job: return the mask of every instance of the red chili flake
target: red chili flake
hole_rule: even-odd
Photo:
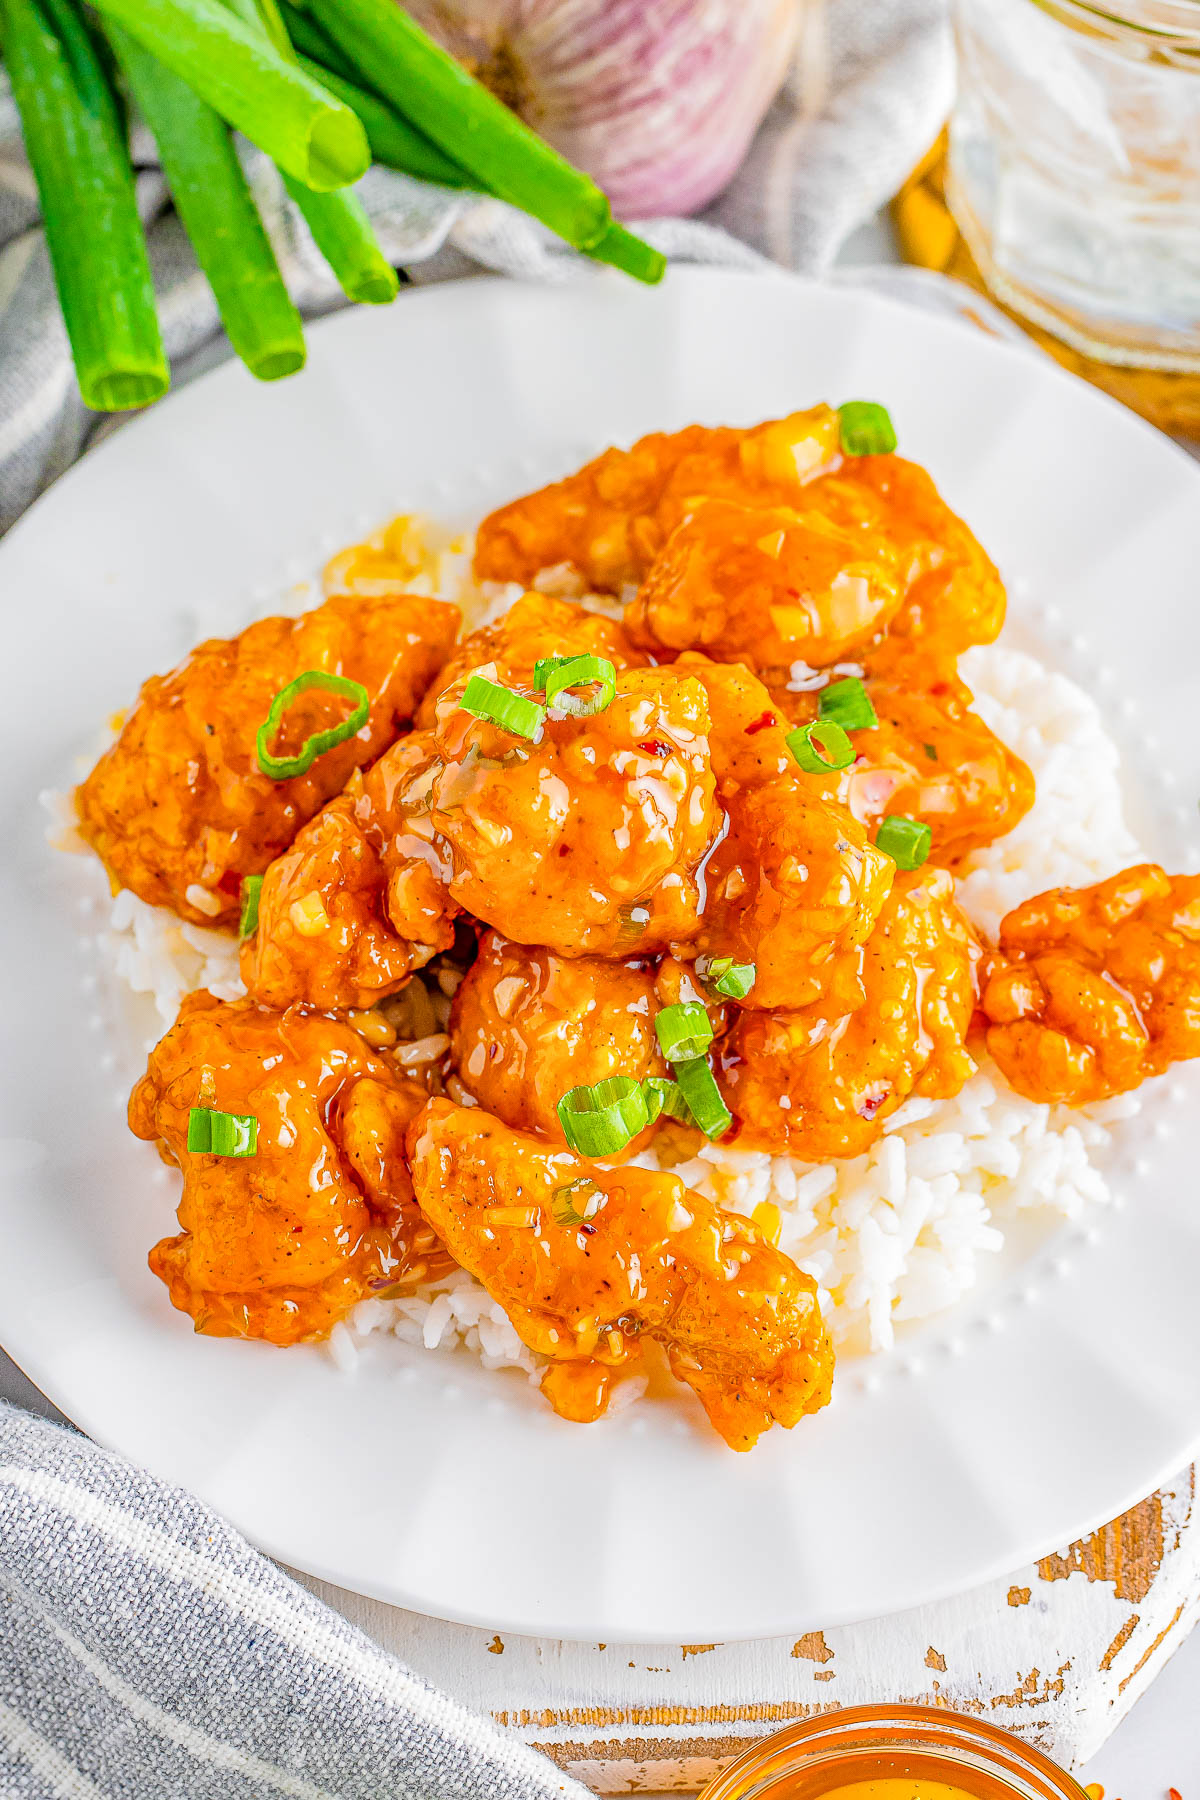
[[[581,1235],[590,1236],[595,1235],[596,1229],[594,1226],[588,1223],[583,1223],[578,1228]]]
[[[801,598],[801,593],[799,589],[789,587],[784,590],[785,594],[790,598],[797,599]]]
[[[763,712],[760,716],[745,727],[745,735],[752,735],[766,728],[773,726],[778,723],[776,715],[772,711],[768,710]]]
[[[868,1096],[864,1098],[856,1109],[861,1117],[867,1120],[871,1120],[887,1098],[887,1093],[876,1096]]]
[[[638,748],[649,755],[661,758],[666,758],[672,754],[672,746],[662,740],[653,739],[639,742]]]
[[[243,877],[238,871],[230,869],[226,871],[217,883],[217,890],[236,900],[240,895]]]

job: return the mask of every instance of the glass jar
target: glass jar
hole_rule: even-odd
[[[1166,370],[1200,371],[1200,0],[955,0],[960,87],[951,124],[946,199],[988,286],[1000,301],[1085,354],[1116,364]]]
[[[958,1790],[982,1800],[1088,1800],[1082,1788],[1041,1752],[987,1722],[943,1710],[914,1705],[887,1705],[852,1708],[818,1716],[777,1734],[738,1757],[704,1792],[700,1800],[814,1800],[856,1783],[896,1780],[905,1783],[911,1796],[938,1795],[938,1787]]]

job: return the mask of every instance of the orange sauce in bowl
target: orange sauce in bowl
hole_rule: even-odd
[[[709,1785],[700,1800],[1104,1800],[1085,1791],[1041,1752],[988,1722],[942,1709],[898,1703],[833,1710],[793,1725],[745,1751]]]
[[[1018,1800],[1019,1790],[990,1769],[956,1766],[936,1754],[882,1747],[850,1756],[833,1767],[818,1761],[808,1768],[749,1778],[745,1787],[734,1790],[751,1800]]]
[[[918,1774],[901,1776],[893,1775],[862,1779],[826,1790],[820,1800],[976,1800],[975,1793],[959,1786]]]

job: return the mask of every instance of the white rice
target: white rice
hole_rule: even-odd
[[[1054,1108],[1022,1099],[986,1063],[951,1101],[909,1100],[889,1121],[867,1155],[823,1165],[709,1144],[677,1171],[685,1181],[729,1209],[746,1215],[766,1201],[780,1210],[782,1248],[817,1280],[834,1335],[843,1352],[890,1350],[897,1327],[950,1308],[974,1286],[1020,1218],[1032,1215],[1048,1227],[1109,1199],[1102,1168],[1111,1123],[1138,1110],[1136,1095],[1087,1109]],[[1131,863],[1140,851],[1123,818],[1117,752],[1094,702],[1074,683],[1023,652],[987,645],[968,651],[959,664],[984,720],[1031,765],[1037,784],[1037,803],[1013,833],[967,860],[958,882],[958,899],[980,930],[992,936],[1003,914],[1025,897],[1052,886],[1088,884]],[[426,1351],[468,1350],[488,1369],[519,1367],[536,1379],[539,1361],[522,1345],[506,1315],[471,1277],[460,1271],[414,1298],[364,1301],[333,1333],[328,1351],[340,1368],[352,1369],[364,1338],[382,1332]],[[173,1021],[183,995],[202,985],[227,999],[242,993],[235,945],[224,935],[188,925],[125,892],[116,897],[101,947],[119,976],[134,992],[152,994],[164,1023]],[[470,625],[500,614],[519,590],[472,585],[469,543],[413,521],[404,545],[411,550],[413,588],[460,602]],[[578,592],[557,570],[538,580],[546,592]],[[59,798],[49,796],[60,836],[69,822]],[[621,1384],[623,1402],[639,1397],[641,1378]],[[584,595],[583,602],[611,612],[612,600]],[[298,604],[314,604],[319,590],[312,588]],[[412,1047],[421,1057],[433,1039]]]

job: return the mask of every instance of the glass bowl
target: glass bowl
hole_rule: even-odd
[[[940,1709],[914,1705],[888,1705],[848,1708],[816,1717],[780,1732],[742,1754],[706,1788],[699,1800],[814,1800],[854,1786],[856,1792],[839,1800],[950,1800],[960,1794],[992,1800],[1087,1800],[1084,1789],[1040,1751],[986,1721]],[[868,1790],[864,1784],[888,1784]]]

